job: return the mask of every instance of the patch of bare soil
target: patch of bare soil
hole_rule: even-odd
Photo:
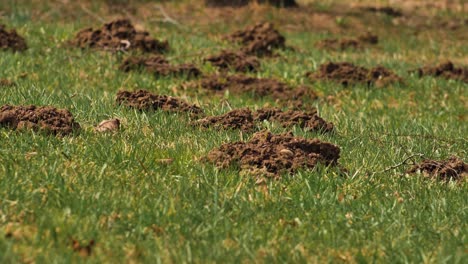
[[[310,72],[305,75],[313,81],[319,81],[323,80],[328,81],[334,81],[340,83],[345,86],[352,85],[359,83],[363,83],[369,85],[374,85],[378,87],[382,87],[388,84],[394,83],[403,82],[402,78],[397,75],[393,72],[381,66],[379,66],[369,69],[346,62],[332,63],[334,62],[327,62],[329,63],[321,64],[317,72]]]
[[[321,49],[338,50],[342,51],[348,49],[362,49],[370,45],[374,45],[378,44],[378,36],[368,33],[355,38],[346,38],[338,39],[334,38],[328,39],[323,40],[316,43],[316,47]]]
[[[160,41],[150,37],[148,32],[144,31],[137,31],[130,21],[126,19],[119,19],[105,24],[100,29],[87,28],[80,30],[71,42],[72,45],[82,48],[92,48],[115,51],[120,50],[139,50],[143,52],[158,53],[165,52],[168,48],[168,41]]]
[[[428,76],[441,77],[447,79],[459,80],[468,83],[468,67],[456,67],[452,62],[448,61],[435,66],[425,66],[416,70],[414,70],[420,77],[424,76]]]
[[[250,77],[245,75],[238,74],[236,75],[214,75],[208,76],[202,79],[196,84],[197,86],[211,91],[220,92],[228,90],[234,94],[251,93],[257,97],[261,97],[268,96],[279,101],[284,102],[300,101],[303,99],[316,99],[317,95],[308,87],[304,86],[293,88],[286,84],[275,79]]]
[[[11,87],[15,86],[15,82],[12,81],[8,79],[0,79],[0,87]]]
[[[269,4],[278,7],[293,7],[297,6],[297,4],[295,0],[205,0],[205,4],[208,6],[213,7],[238,7],[247,5],[254,2],[261,3]]]
[[[28,106],[17,106],[5,105],[0,108],[0,126],[6,126],[12,129],[20,130],[25,129],[31,129],[37,131],[44,131],[51,134],[58,135],[66,135],[71,133],[80,129],[80,125],[75,121],[71,113],[65,109],[60,109],[50,106],[43,106],[41,107],[32,105]]]
[[[402,11],[395,8],[388,6],[376,7],[370,6],[366,6],[368,7],[361,7],[361,10],[374,13],[383,14],[393,17],[399,17],[403,16],[403,15]]]
[[[298,137],[294,137],[291,133],[275,135],[267,131],[263,131],[254,134],[252,138],[247,142],[241,142],[227,143],[210,151],[207,156],[207,160],[219,167],[224,168],[237,164],[242,169],[254,174],[260,174],[270,177],[278,177],[283,173],[287,173],[294,174],[298,169],[305,168],[313,169],[319,163],[326,165],[336,165],[340,156],[340,148],[330,143],[323,142],[317,139],[306,139]]]
[[[159,110],[175,112],[188,112],[194,115],[200,114],[203,112],[201,108],[195,105],[188,103],[181,99],[174,97],[163,95],[157,95],[145,90],[138,90],[133,92],[127,91],[120,91],[117,93],[116,100],[117,104],[122,105],[144,111],[153,110]]]
[[[123,71],[128,72],[132,70],[141,70],[143,69],[150,73],[154,74],[157,76],[184,75],[188,77],[195,77],[200,76],[201,72],[195,65],[191,64],[171,65],[163,56],[159,55],[152,55],[148,57],[142,56],[132,56],[125,59],[119,68],[119,69]]]
[[[256,56],[249,55],[241,51],[223,51],[219,54],[210,56],[204,59],[204,61],[208,61],[213,65],[224,71],[232,69],[238,72],[252,72],[257,71],[260,67],[260,62]]]
[[[13,51],[18,52],[26,50],[28,48],[25,39],[18,34],[14,28],[9,31],[6,30],[6,26],[2,24],[0,24],[0,48],[1,50],[5,50],[9,49]]]
[[[307,111],[291,110],[283,111],[278,108],[263,108],[253,112],[248,109],[236,109],[222,115],[206,117],[195,122],[192,124],[204,127],[213,127],[221,129],[240,129],[243,131],[252,131],[259,127],[255,124],[266,120],[279,123],[284,127],[291,127],[296,125],[309,131],[331,132],[334,128],[333,124],[327,122],[319,116],[316,111]]]
[[[237,31],[227,36],[226,39],[230,41],[234,41],[240,43],[242,46],[241,50],[246,53],[255,55],[260,56],[268,55],[272,55],[274,49],[282,49],[286,48],[285,43],[285,38],[275,29],[271,23],[258,23],[254,25],[246,28],[246,29]]]
[[[433,178],[441,180],[462,180],[468,176],[468,164],[463,161],[457,157],[453,156],[447,160],[438,161],[432,160],[427,159],[409,169],[407,172],[412,174],[414,173],[421,172],[424,176]]]

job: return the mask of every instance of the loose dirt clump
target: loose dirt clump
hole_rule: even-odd
[[[263,131],[254,134],[252,138],[247,142],[237,142],[224,144],[210,151],[207,156],[207,160],[219,167],[224,168],[237,164],[243,169],[254,174],[259,173],[266,176],[273,177],[278,177],[283,173],[287,173],[294,174],[298,169],[305,168],[313,169],[319,163],[326,165],[336,165],[340,156],[340,148],[330,143],[323,142],[317,139],[306,139],[298,137],[294,137],[291,133],[275,135],[267,131]]]
[[[192,123],[192,125],[204,127],[213,127],[219,129],[239,129],[243,131],[251,131],[255,129],[255,124],[251,110],[247,109],[235,109],[225,114],[217,116],[211,116],[200,119]]]
[[[16,85],[15,82],[12,81],[8,79],[0,79],[0,88],[3,87],[12,87]]]
[[[80,125],[75,121],[71,113],[65,109],[60,109],[50,106],[44,106],[40,107],[32,105],[28,106],[17,106],[5,105],[0,108],[0,126],[6,126],[16,130],[29,129],[37,131],[44,131],[51,134],[58,135],[66,135],[71,133],[80,129]]]
[[[125,59],[119,68],[120,69],[126,72],[133,70],[141,70],[143,69],[150,73],[154,74],[157,76],[184,75],[188,77],[196,77],[200,75],[201,71],[196,67],[192,64],[171,65],[163,56],[157,55],[153,55],[148,57],[140,56],[132,56]]]
[[[213,65],[223,70],[227,70],[232,69],[238,72],[252,72],[257,71],[260,67],[260,62],[256,56],[249,55],[241,51],[222,51],[220,54],[207,57],[204,61],[208,61]]]
[[[453,156],[447,160],[439,161],[431,160],[427,159],[409,169],[406,173],[411,173],[411,174],[419,172],[423,173],[427,177],[429,177],[441,180],[462,180],[468,176],[468,164],[464,162],[457,157]]]
[[[325,132],[331,132],[334,128],[333,124],[325,121],[325,120],[318,116],[317,111],[307,111],[291,110],[283,111],[278,108],[263,108],[253,112],[248,109],[237,109],[222,115],[216,116],[211,116],[198,120],[192,124],[204,127],[213,127],[223,129],[240,129],[243,131],[251,131],[257,129],[256,123],[262,122],[266,120],[272,122],[276,122],[280,124],[284,127],[291,127],[296,125],[304,129],[309,130]]]
[[[196,85],[204,89],[217,92],[222,92],[228,90],[234,94],[251,93],[257,97],[262,97],[269,96],[274,99],[284,102],[289,102],[301,100],[305,98],[310,99],[316,99],[317,95],[309,88],[304,86],[300,86],[296,88],[293,88],[286,84],[275,79],[250,77],[245,75],[238,74],[236,75],[214,75],[208,76],[200,80]]]
[[[134,92],[126,91],[118,91],[116,99],[117,104],[122,105],[144,111],[153,110],[159,110],[174,112],[188,112],[194,115],[202,114],[202,109],[195,105],[190,104],[178,98],[164,95],[159,95],[151,93],[145,90],[138,90]]]
[[[119,19],[105,24],[99,29],[87,28],[79,31],[75,37],[71,42],[72,45],[82,48],[94,48],[114,51],[121,50],[127,51],[128,50],[139,50],[143,52],[158,53],[164,52],[168,49],[168,45],[167,41],[160,41],[150,37],[148,32],[144,31],[137,31],[130,21],[126,19]]]
[[[468,83],[468,67],[455,67],[452,62],[448,61],[449,62],[442,63],[436,66],[426,66],[415,70],[420,77],[425,76],[430,76],[441,77],[446,79],[450,79],[459,80]]]
[[[329,63],[321,64],[317,72],[310,72],[305,75],[313,81],[321,81],[321,80],[338,82],[345,86],[352,85],[359,83],[363,83],[369,85],[374,85],[378,87],[382,87],[388,84],[393,83],[403,82],[402,78],[397,75],[393,72],[381,66],[379,66],[369,69],[346,62],[341,62],[337,63],[329,62]]]
[[[360,36],[357,38],[348,38],[338,39],[334,38],[328,39],[323,40],[316,43],[316,47],[322,49],[336,50],[357,49],[362,49],[367,46],[372,45],[376,45],[378,42],[378,36],[369,33]]]
[[[293,7],[297,6],[297,4],[295,0],[205,0],[205,4],[208,6],[213,7],[239,7],[247,5],[254,2],[261,3],[269,4],[278,7]]]
[[[19,35],[18,34],[14,28],[9,31],[6,30],[6,26],[2,24],[0,24],[0,49],[3,50],[11,49],[11,50],[16,52],[19,51],[23,51],[27,49],[28,48],[25,39]]]
[[[238,42],[244,46],[240,49],[245,53],[260,56],[268,55],[272,55],[274,49],[285,49],[285,38],[275,29],[271,23],[258,23],[253,26],[246,28],[247,29],[237,31],[226,37],[227,40],[232,41]]]

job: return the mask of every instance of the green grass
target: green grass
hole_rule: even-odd
[[[456,155],[466,160],[468,146],[466,118],[467,84],[428,77],[420,79],[406,71],[421,65],[414,53],[422,58],[436,56],[440,50],[428,41],[403,35],[384,38],[377,51],[330,53],[314,49],[312,44],[326,35],[310,32],[285,32],[289,44],[299,48],[302,52],[284,51],[279,58],[265,59],[258,76],[278,78],[293,85],[308,84],[322,96],[314,103],[323,118],[336,124],[337,132],[329,136],[293,129],[296,135],[331,142],[341,147],[340,164],[350,172],[344,176],[335,168],[320,167],[268,182],[266,191],[256,184],[252,176],[242,174],[234,167],[223,171],[199,159],[222,143],[248,139],[251,135],[234,131],[204,130],[190,127],[188,115],[160,112],[143,113],[115,105],[115,94],[120,89],[147,89],[156,93],[180,96],[200,104],[209,115],[229,111],[220,98],[178,88],[185,80],[173,78],[157,79],[145,73],[124,73],[117,70],[121,55],[67,48],[64,42],[89,23],[55,25],[32,21],[22,10],[5,19],[8,26],[16,26],[31,47],[24,53],[1,52],[0,77],[16,81],[16,87],[0,87],[0,105],[49,105],[69,109],[84,129],[77,136],[55,137],[32,132],[20,133],[0,127],[0,263],[34,260],[39,263],[88,262],[264,262],[388,262],[465,263],[468,259],[468,195],[466,183],[446,183],[427,180],[417,175],[405,175],[406,165],[386,170],[411,155],[420,153],[429,158],[441,159]],[[385,65],[401,75],[407,83],[378,89],[358,85],[348,89],[332,83],[311,84],[303,75],[327,60],[348,60],[364,66]],[[218,40],[198,33],[189,36],[189,31],[163,27],[159,30],[169,39],[172,50],[167,56],[174,57],[174,62],[194,61],[206,72],[214,71],[209,65],[203,65],[200,56],[183,58],[178,55],[220,49]],[[95,134],[91,127],[110,117],[120,118],[124,128],[117,134]],[[260,107],[265,103],[275,104],[268,99],[254,100],[246,96],[231,95],[226,98],[232,107]],[[84,243],[96,240],[93,255],[84,258],[72,250],[72,238]],[[447,54],[467,56],[467,49],[455,45]],[[277,134],[288,130],[274,124],[264,124]],[[159,164],[161,158],[174,158],[173,164]],[[327,96],[335,96],[334,104],[326,101]],[[12,237],[6,237],[7,231],[14,231]]]

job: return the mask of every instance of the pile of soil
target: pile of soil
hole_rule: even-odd
[[[192,64],[171,65],[163,56],[159,55],[152,55],[148,57],[140,56],[133,56],[126,58],[118,69],[128,72],[132,70],[145,70],[158,76],[181,75],[185,75],[189,77],[196,77],[200,75],[201,71],[197,67]]]
[[[439,161],[431,160],[427,159],[409,169],[406,173],[414,173],[421,172],[427,177],[435,178],[441,180],[460,180],[468,176],[468,164],[462,160],[457,157],[453,156],[447,160]]]
[[[241,50],[246,53],[255,55],[260,56],[268,55],[272,55],[274,49],[285,49],[285,38],[275,29],[271,23],[258,23],[243,30],[237,31],[226,37],[227,40],[241,43],[243,46]]]
[[[117,104],[126,106],[132,108],[138,109],[143,111],[154,110],[159,110],[175,112],[188,112],[195,115],[201,114],[203,112],[201,108],[195,105],[190,104],[181,99],[174,97],[163,95],[157,95],[145,90],[138,90],[134,92],[126,91],[120,91],[117,93],[116,100]]]
[[[204,127],[213,127],[223,129],[240,129],[243,131],[251,131],[257,128],[256,123],[266,120],[279,123],[284,127],[291,127],[296,125],[307,130],[326,132],[331,132],[334,128],[333,124],[327,122],[319,116],[316,111],[306,111],[291,110],[283,111],[278,108],[263,108],[253,112],[248,109],[237,109],[222,115],[216,116],[210,116],[194,122],[194,125],[198,125]]]
[[[269,4],[278,7],[293,7],[297,6],[297,3],[293,0],[205,0],[205,4],[208,6],[213,7],[239,7],[247,5],[252,2],[263,3]]]
[[[257,71],[260,67],[260,62],[256,56],[249,55],[241,51],[223,51],[217,55],[213,55],[206,58],[203,60],[209,62],[213,65],[223,70],[227,70],[232,69],[238,72],[252,72]]]
[[[425,66],[414,71],[421,77],[424,76],[430,76],[441,77],[446,79],[450,79],[459,80],[468,83],[468,67],[455,67],[452,62],[448,61],[449,62],[442,63],[436,66]]]
[[[27,49],[27,45],[25,39],[19,35],[18,34],[14,28],[9,31],[6,30],[6,26],[2,24],[0,24],[0,49],[3,50],[11,49],[13,51],[23,51]]]
[[[384,7],[366,7],[360,8],[364,11],[376,13],[383,14],[393,17],[399,17],[403,16],[403,13],[399,10],[392,7],[386,6],[382,6]]]
[[[260,173],[263,175],[271,177],[278,177],[285,172],[292,174],[302,168],[314,168],[318,163],[322,163],[326,165],[336,165],[340,155],[340,148],[330,143],[323,142],[317,139],[306,139],[298,137],[294,137],[291,133],[275,135],[267,131],[263,131],[254,134],[250,141],[246,142],[237,142],[224,144],[210,151],[207,157],[207,160],[222,168],[237,164],[243,169],[255,174]]]
[[[338,50],[355,49],[361,49],[369,45],[374,45],[378,44],[378,36],[368,33],[355,38],[346,38],[338,39],[334,38],[328,39],[323,40],[316,43],[316,47],[322,49]]]
[[[65,109],[60,109],[50,106],[43,106],[41,107],[32,105],[28,106],[17,106],[5,105],[0,108],[0,126],[6,126],[16,130],[27,129],[31,129],[35,131],[43,131],[47,133],[54,134],[66,135],[71,133],[80,129],[80,125],[75,121],[71,113]]]
[[[403,82],[402,78],[397,75],[393,72],[381,66],[379,66],[369,69],[346,62],[332,63],[334,62],[327,62],[329,63],[321,64],[317,72],[310,72],[305,75],[313,81],[320,81],[322,80],[329,81],[329,80],[338,82],[345,86],[352,85],[359,83],[363,83],[369,85],[374,85],[378,87],[382,87],[388,84],[393,83]]]
[[[317,95],[308,87],[300,86],[294,89],[286,84],[275,79],[250,77],[245,75],[238,74],[236,75],[213,75],[205,77],[199,81],[198,86],[208,90],[220,92],[227,90],[234,94],[251,93],[257,97],[269,96],[280,101],[289,102],[295,100],[300,100],[304,98],[311,99],[316,99]]]
[[[144,31],[137,31],[128,19],[119,19],[103,25],[100,29],[86,28],[78,32],[74,39],[71,42],[72,45],[82,48],[93,48],[116,51],[117,50],[139,50],[143,52],[158,53],[164,52],[168,49],[168,45],[167,41],[160,41],[150,37],[148,32]]]

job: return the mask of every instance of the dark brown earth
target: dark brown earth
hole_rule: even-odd
[[[291,110],[283,111],[278,108],[263,108],[253,112],[248,109],[239,109],[233,110],[225,114],[217,116],[211,116],[198,120],[192,124],[204,127],[213,127],[221,129],[240,129],[243,131],[252,131],[259,127],[255,124],[266,120],[279,123],[284,127],[291,127],[296,125],[307,130],[326,132],[331,132],[334,127],[332,123],[328,123],[320,117],[318,115],[316,111],[307,111],[307,112],[295,110]]]
[[[362,7],[361,10],[369,12],[384,14],[393,17],[399,17],[403,16],[403,13],[399,10],[392,7],[386,6],[382,6],[384,7]]]
[[[218,167],[225,168],[235,164],[239,165],[242,170],[246,170],[253,174],[260,174],[270,177],[277,177],[286,172],[292,174],[302,168],[314,168],[318,163],[322,163],[326,165],[336,165],[340,156],[340,148],[330,143],[323,142],[317,139],[306,139],[298,137],[294,137],[291,133],[275,135],[267,131],[263,131],[254,134],[252,138],[247,142],[237,142],[224,144],[219,147],[212,150],[208,153],[207,160],[213,163]]]
[[[12,81],[7,79],[0,79],[0,88],[3,87],[11,87],[15,86],[15,82]]]
[[[368,33],[355,38],[346,38],[338,39],[334,38],[328,39],[323,40],[316,43],[316,47],[322,49],[336,50],[357,49],[362,49],[370,45],[376,45],[378,42],[378,36]]]
[[[246,28],[246,29],[237,31],[227,36],[226,39],[229,41],[239,42],[242,46],[241,50],[246,53],[259,56],[272,55],[274,49],[282,49],[286,48],[285,43],[285,38],[275,29],[271,23],[258,23],[254,25]]]
[[[66,135],[71,133],[80,129],[80,125],[75,121],[71,113],[65,109],[60,109],[50,106],[44,106],[40,107],[32,105],[28,106],[17,106],[5,105],[0,108],[0,126],[6,126],[12,129],[20,130],[25,129],[31,129],[37,131],[44,131],[51,134],[58,135]]]
[[[208,76],[202,79],[196,84],[197,86],[211,91],[220,92],[228,90],[233,94],[252,93],[254,96],[259,97],[269,96],[272,98],[282,102],[288,102],[299,101],[303,99],[316,99],[317,95],[308,87],[304,86],[293,88],[286,84],[275,79],[250,77],[245,75],[238,74],[234,75],[214,75]]]
[[[0,48],[1,50],[5,50],[9,49],[13,51],[18,52],[26,50],[28,48],[25,39],[18,34],[14,28],[9,31],[6,30],[6,26],[2,24],[0,24]]]
[[[128,72],[132,70],[144,70],[157,76],[184,75],[188,77],[196,77],[200,75],[201,71],[196,67],[192,64],[171,65],[163,56],[159,55],[152,55],[147,57],[143,56],[131,56],[124,60],[119,69]]]
[[[379,66],[369,69],[346,62],[337,62],[339,63],[327,62],[329,63],[321,64],[317,72],[310,72],[305,75],[313,81],[334,81],[340,83],[345,86],[361,83],[369,85],[374,85],[378,87],[382,87],[388,84],[393,83],[403,82],[402,78],[397,75],[393,72],[381,66]]]
[[[159,110],[175,112],[188,112],[195,115],[201,114],[203,112],[201,108],[195,105],[190,104],[181,99],[174,97],[163,95],[159,95],[151,93],[145,90],[139,90],[134,92],[126,91],[118,91],[116,99],[117,104],[126,106],[131,108],[135,108],[143,111],[154,110]]]
[[[438,161],[432,160],[427,159],[409,169],[406,173],[415,173],[419,172],[423,173],[427,177],[429,177],[441,180],[462,180],[468,176],[468,164],[459,158],[454,156],[453,156],[447,160]]]
[[[452,62],[448,61],[435,66],[425,66],[414,71],[421,77],[424,76],[430,76],[441,77],[446,79],[450,79],[459,80],[468,83],[468,67],[456,67]]]
[[[293,7],[297,6],[297,3],[293,0],[205,0],[205,4],[208,6],[213,7],[238,7],[247,5],[254,2],[268,4],[279,7]]]
[[[137,31],[128,19],[120,19],[104,24],[100,29],[87,28],[80,30],[71,42],[72,45],[82,48],[94,48],[114,51],[121,50],[127,51],[128,50],[139,50],[143,52],[160,53],[168,50],[168,45],[167,41],[160,41],[150,37],[148,32],[144,31]]]
[[[260,62],[256,56],[249,55],[241,51],[223,51],[219,54],[210,56],[204,59],[204,60],[209,62],[213,65],[223,70],[227,70],[232,69],[238,72],[250,72],[257,71],[260,67]]]

